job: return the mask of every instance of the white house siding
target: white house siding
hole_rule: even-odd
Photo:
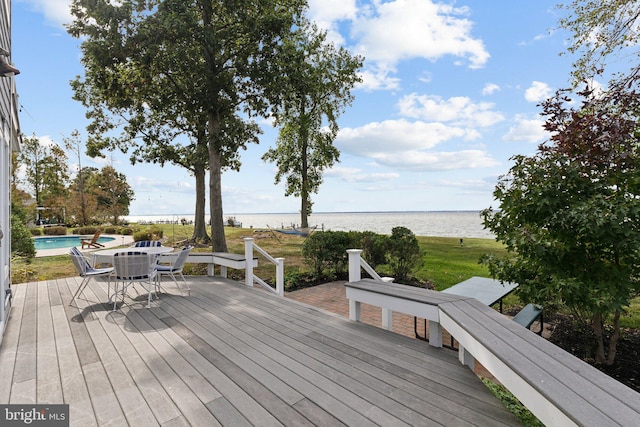
[[[11,157],[12,151],[18,151],[19,131],[17,108],[17,96],[15,82],[15,77],[0,77],[0,229],[4,235],[0,241],[0,344],[5,327],[11,302],[10,297],[11,276],[10,265],[11,250],[10,245],[11,240],[10,211],[10,195]],[[11,0],[0,0],[0,47],[11,53]],[[7,57],[7,61],[12,64],[11,57]]]

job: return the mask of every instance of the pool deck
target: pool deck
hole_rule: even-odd
[[[104,248],[99,248],[100,249],[111,248],[123,245],[129,245],[133,243],[133,236],[127,235],[113,235],[105,234],[100,237],[112,237],[115,239],[108,242],[104,242]],[[70,248],[59,248],[55,249],[51,249],[39,250],[36,253],[36,257],[43,257],[48,256],[63,255],[69,252]],[[82,249],[84,250],[91,251],[98,250],[98,248],[92,249]],[[55,237],[54,235],[49,237]]]

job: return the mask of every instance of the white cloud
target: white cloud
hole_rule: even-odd
[[[545,83],[537,81],[534,81],[530,87],[525,91],[525,99],[529,102],[540,102],[545,100],[552,96],[552,90],[550,86]]]
[[[401,176],[397,173],[392,172],[390,173],[367,173],[358,168],[347,168],[338,166],[330,169],[324,172],[325,177],[335,177],[347,182],[357,182],[361,183],[364,182],[368,183],[375,182],[386,182],[397,179]]]
[[[499,164],[485,152],[480,150],[463,150],[455,152],[432,152],[410,151],[399,153],[377,153],[372,157],[380,164],[389,167],[401,169],[428,171],[436,171],[466,169],[472,169],[484,167],[491,167]]]
[[[449,55],[468,60],[470,68],[480,68],[486,63],[490,56],[481,40],[471,36],[472,22],[463,17],[468,14],[468,9],[422,0],[397,0],[388,2],[375,2],[375,10],[362,14],[354,23],[353,35],[358,41],[355,51],[371,61],[393,64],[405,59],[416,58],[424,58],[434,61]]]
[[[487,83],[484,87],[482,91],[483,96],[484,95],[490,95],[496,92],[501,90],[500,86],[496,84],[492,83]]]
[[[35,11],[43,13],[46,19],[53,24],[58,25],[67,24],[72,22],[72,17],[70,11],[71,0],[16,0],[19,2],[29,4]]]
[[[548,133],[543,129],[544,121],[538,118],[531,119],[521,115],[517,115],[515,119],[516,122],[503,137],[502,140],[506,142],[515,142],[522,141],[532,143],[541,142],[548,137]]]
[[[342,128],[335,143],[342,152],[375,160],[375,164],[399,169],[418,170],[425,171],[463,169],[493,166],[498,163],[483,150],[438,151],[432,149],[441,143],[456,138],[468,138],[473,131],[458,127],[446,125],[442,123],[411,122],[404,120],[390,120],[379,123],[373,122],[359,128]]]
[[[400,99],[398,106],[402,115],[413,118],[432,121],[450,122],[462,126],[475,126],[486,127],[491,126],[505,119],[502,114],[492,110],[495,105],[487,102],[475,103],[468,97],[452,97],[445,100],[438,96],[421,95],[415,94],[407,95]]]
[[[378,66],[378,64],[374,64],[373,66],[369,66],[360,73],[360,77],[362,78],[362,82],[357,86],[360,88],[368,91],[381,90],[395,90],[400,88],[400,79],[392,75],[396,72],[395,67]]]

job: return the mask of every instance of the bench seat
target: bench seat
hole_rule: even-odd
[[[459,343],[459,360],[473,369],[476,360],[480,363],[546,425],[552,426],[591,425],[636,425],[640,416],[640,394],[541,337],[524,329],[517,323],[509,319],[478,300],[399,284],[382,282],[365,279],[345,284],[350,306],[350,319],[359,320],[359,303],[371,304],[383,308],[383,328],[391,317],[390,310],[402,312],[429,320],[429,343],[434,345],[441,341],[441,328],[446,329]],[[537,313],[538,307],[531,307],[520,317],[528,323],[530,318]],[[434,332],[438,338],[432,341]]]
[[[538,332],[539,336],[544,331],[543,307],[535,304],[529,303],[521,310],[520,310],[512,320],[517,323],[526,328],[529,329],[536,320],[540,319],[540,327]]]

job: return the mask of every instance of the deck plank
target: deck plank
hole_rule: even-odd
[[[62,391],[62,386],[59,369],[58,358],[55,341],[56,339],[53,324],[49,291],[50,286],[48,282],[43,282],[38,285],[37,300],[37,337],[36,341],[37,349],[36,361],[37,365],[37,388],[36,393],[38,402],[53,404],[63,400]],[[52,283],[51,287],[56,287],[55,283]]]
[[[270,328],[252,320],[254,316],[247,314],[246,323],[260,329],[255,337],[269,336],[268,340],[280,340],[277,346],[288,354],[292,354],[295,350],[284,346],[289,345],[297,347],[303,352],[296,359],[306,361],[313,369],[327,376],[333,376],[341,384],[348,383],[353,384],[354,392],[374,400],[380,397],[372,391],[381,391],[388,396],[392,395],[407,408],[401,412],[396,405],[397,415],[404,417],[406,422],[415,423],[414,411],[441,423],[449,425],[453,423],[475,422],[486,415],[479,413],[477,409],[486,408],[486,402],[496,401],[483,385],[472,392],[463,405],[451,405],[451,398],[460,397],[460,390],[455,387],[450,388],[451,379],[445,377],[445,387],[438,386],[436,392],[433,386],[434,370],[428,369],[422,376],[417,372],[406,368],[406,360],[392,357],[381,359],[375,354],[381,343],[370,343],[365,353],[360,345],[356,350],[350,343],[354,337],[349,334],[344,342],[337,341],[338,335],[331,337],[327,334],[327,320],[321,318],[323,314],[312,310],[313,317],[309,322],[319,326],[318,330],[299,334],[290,328],[298,322],[293,313],[294,304],[279,321],[277,313],[272,313],[270,321],[278,322],[278,332],[274,333]],[[246,308],[238,300],[228,309],[240,316],[248,310],[263,312],[268,312],[268,308],[258,303],[260,298],[256,296]],[[427,347],[422,343],[417,344],[422,347],[422,366],[435,364],[446,350]],[[493,413],[493,418],[487,417],[485,422],[493,422],[498,426],[502,421],[503,415],[502,406],[496,402]],[[364,327],[370,329],[383,340],[397,335],[379,328]],[[436,357],[424,363],[424,351],[432,352]],[[403,352],[397,346],[388,352],[393,356],[397,356]],[[416,341],[400,336],[401,342],[415,344]],[[212,301],[203,296],[200,303],[211,305]],[[330,369],[323,362],[329,357],[333,358]],[[266,294],[263,302],[271,302],[272,297]],[[362,324],[352,324],[357,328],[363,328]],[[465,375],[473,375],[469,371],[465,371]],[[215,313],[220,313],[221,309],[215,309]],[[360,331],[355,336],[363,336]],[[381,407],[386,405],[379,403],[375,403]],[[309,318],[309,313],[305,313],[305,317]],[[367,339],[372,340],[369,333]]]
[[[259,426],[428,425],[516,425],[515,418],[505,410],[472,373],[460,364],[452,351],[430,348],[428,344],[367,325],[359,324],[297,302],[281,298],[227,280],[203,276],[187,277],[192,293],[185,297],[170,286],[149,309],[143,307],[147,297],[143,289],[131,290],[127,303],[114,313],[107,304],[106,283],[93,280],[72,306],[68,304],[80,281],[79,277],[17,286],[14,305],[0,356],[0,383],[9,386],[2,399],[16,403],[62,400],[70,405],[72,425],[156,425],[167,426],[208,425]],[[42,366],[53,361],[55,368]],[[58,382],[52,380],[58,371]]]

